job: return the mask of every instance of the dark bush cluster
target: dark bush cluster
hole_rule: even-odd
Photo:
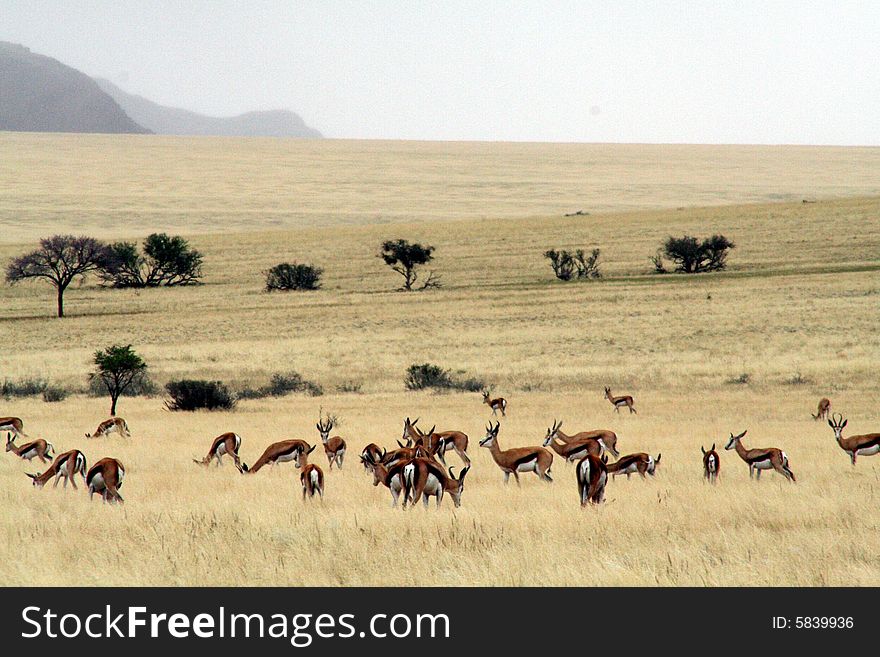
[[[51,385],[46,387],[42,394],[43,401],[49,403],[61,402],[68,396],[68,392],[69,391],[59,386]]]
[[[170,399],[165,402],[167,408],[172,411],[193,411],[201,409],[214,410],[232,410],[235,406],[235,399],[224,384],[219,381],[193,380],[179,380],[167,383],[165,387]]]
[[[311,396],[319,396],[323,394],[323,387],[318,383],[305,379],[298,372],[293,371],[285,373],[276,373],[272,375],[268,384],[257,389],[245,388],[236,393],[239,399],[259,399],[269,397],[277,397],[292,393],[305,393]]]
[[[24,397],[40,395],[47,389],[48,383],[42,379],[22,379],[17,381],[5,380],[0,385],[0,396],[7,399],[15,397]]]
[[[701,241],[695,237],[686,235],[681,237],[668,237],[662,247],[651,260],[657,273],[667,273],[664,258],[672,261],[675,272],[688,273],[701,273],[725,270],[729,251],[735,247],[734,243],[722,235],[716,234]]]
[[[459,390],[473,392],[479,392],[487,388],[486,382],[476,377],[465,377],[454,374],[440,366],[428,363],[422,364],[413,364],[406,370],[405,385],[408,390],[418,390],[430,388],[452,390]]]
[[[572,253],[566,250],[551,249],[542,254],[549,259],[555,275],[559,280],[569,281],[575,278],[580,279],[596,279],[601,278],[598,260],[600,255],[600,249],[594,248],[588,256],[583,249],[579,249]]]
[[[149,235],[144,241],[142,254],[138,251],[137,244],[130,242],[121,242],[110,245],[108,261],[100,268],[99,275],[105,284],[118,288],[139,288],[198,284],[202,275],[201,271],[203,256],[199,251],[191,248],[186,240],[178,236],[172,237],[162,233]]]
[[[322,269],[311,265],[292,263],[280,263],[265,272],[266,280],[266,291],[316,290],[320,288],[320,280],[323,273]]]

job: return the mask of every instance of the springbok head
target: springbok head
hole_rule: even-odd
[[[558,432],[562,425],[561,421],[556,422],[555,418],[552,427],[548,428],[546,436],[543,444],[545,447],[550,445],[553,440],[558,437]]]
[[[449,471],[449,475],[451,479],[457,482],[457,487],[454,488],[448,491],[452,498],[455,506],[457,508],[461,506],[461,497],[463,490],[465,477],[470,469],[470,466],[465,467],[457,479],[454,475],[454,466],[450,466]]]
[[[494,444],[498,434],[500,427],[500,422],[496,422],[494,428],[491,423],[491,421],[487,426],[487,432],[485,437],[479,443],[481,447],[490,447]]]
[[[828,421],[829,426],[833,429],[835,437],[838,440],[842,439],[842,431],[849,421],[843,418],[842,414],[834,413]]]
[[[329,435],[335,425],[332,417],[328,416],[325,422],[319,414],[319,420],[316,426],[321,437],[322,442],[326,444],[329,439]]]
[[[729,441],[724,450],[730,450],[735,449],[737,442],[741,440],[746,434],[748,430],[744,430],[741,434],[735,436],[731,432]]]

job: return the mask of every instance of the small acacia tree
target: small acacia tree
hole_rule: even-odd
[[[126,242],[115,243],[109,246],[110,257],[100,273],[102,279],[105,283],[117,288],[139,288],[165,286],[191,285],[200,283],[203,256],[200,252],[192,248],[184,238],[163,233],[154,233],[145,238],[143,246],[143,255],[139,254],[136,243]]]
[[[545,251],[543,255],[550,260],[555,275],[559,280],[569,281],[576,276],[578,279],[601,278],[598,260],[600,255],[600,249],[594,248],[588,257],[582,248],[572,253],[566,250],[558,250],[552,249]]]
[[[140,356],[133,351],[131,345],[114,345],[104,350],[95,351],[94,362],[96,369],[89,375],[89,379],[98,379],[106,388],[111,397],[111,404],[110,415],[115,416],[118,399],[127,388],[146,374],[147,366]]]
[[[436,247],[423,245],[418,243],[411,243],[403,239],[389,240],[382,243],[379,255],[387,265],[404,278],[404,284],[401,289],[407,291],[413,290],[419,276],[417,268],[426,264],[433,260],[433,253]],[[422,290],[441,286],[439,276],[435,276],[434,272],[430,271],[427,277],[418,289]]]
[[[6,279],[11,284],[28,279],[45,278],[57,289],[57,314],[59,318],[64,316],[63,296],[66,289],[77,277],[82,278],[89,272],[98,270],[107,265],[109,258],[109,248],[103,243],[91,237],[67,235],[57,235],[40,240],[39,250],[14,258],[6,268]]]
[[[699,273],[720,271],[726,268],[728,252],[736,245],[724,236],[718,233],[701,241],[695,237],[686,235],[681,237],[668,237],[664,243],[661,250],[651,259],[658,274],[667,272],[662,260],[664,256],[675,264],[674,271],[684,273]]]

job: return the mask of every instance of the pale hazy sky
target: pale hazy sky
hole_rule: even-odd
[[[92,75],[107,77],[129,91],[163,103],[221,116],[253,109],[291,108],[327,136],[343,138],[637,142],[880,144],[880,2],[690,2],[436,1],[235,1],[79,0],[75,2],[36,0],[0,0],[0,39],[20,43]]]

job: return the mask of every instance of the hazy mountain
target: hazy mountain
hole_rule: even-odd
[[[183,109],[163,106],[138,95],[129,94],[106,79],[96,78],[97,84],[122,107],[130,117],[156,134],[181,135],[254,136],[312,138],[322,138],[318,131],[306,125],[300,116],[287,110],[262,111],[254,111],[231,117],[212,117]]]
[[[0,41],[0,131],[73,132],[98,133],[146,133],[150,131],[133,121],[115,101],[88,76],[51,58],[33,53],[24,46]]]

